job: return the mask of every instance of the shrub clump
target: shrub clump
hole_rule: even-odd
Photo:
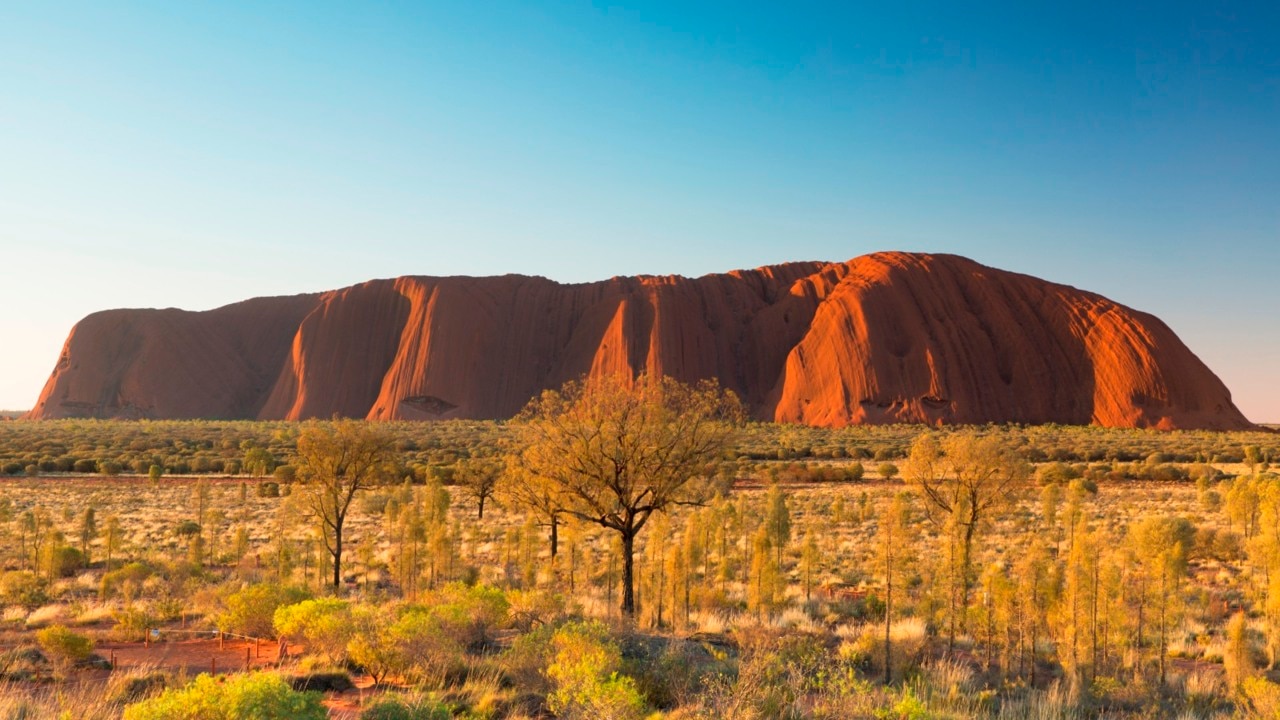
[[[253,673],[217,679],[203,673],[186,687],[166,690],[158,696],[126,707],[123,716],[124,720],[238,720],[244,718],[259,720],[325,720],[327,713],[321,702],[322,694],[314,692],[300,692],[293,689],[280,677],[271,673]]]
[[[78,663],[85,661],[92,655],[95,645],[92,639],[86,636],[72,631],[61,625],[54,625],[38,631],[36,638],[39,645],[60,673],[64,674]]]
[[[362,720],[449,720],[453,717],[449,707],[435,702],[427,698],[412,699],[395,695],[384,695],[368,707],[360,716]]]
[[[554,689],[547,697],[548,708],[558,717],[567,719],[582,718],[643,718],[646,713],[646,704],[633,679],[618,673],[622,660],[621,652],[604,625],[598,622],[571,622],[557,629],[551,639],[551,662],[546,671]]]

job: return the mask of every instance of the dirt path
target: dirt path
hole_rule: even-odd
[[[110,661],[114,656],[116,669],[122,671],[140,667],[151,667],[173,671],[183,671],[191,675],[213,672],[219,673],[276,667],[278,649],[275,643],[265,642],[255,643],[237,639],[228,639],[221,643],[215,639],[162,641],[148,645],[140,643],[102,643],[97,646],[97,653]]]

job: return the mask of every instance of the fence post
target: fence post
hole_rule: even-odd
[[[248,671],[251,667],[250,649],[246,644],[245,653],[245,670]]]
[[[218,634],[219,648],[220,650],[224,649],[225,643],[225,637],[223,631],[219,629]]]

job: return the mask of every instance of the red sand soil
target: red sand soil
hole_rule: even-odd
[[[221,647],[218,640],[198,639],[194,640],[167,640],[150,644],[105,642],[98,644],[95,652],[110,661],[114,656],[117,670],[125,670],[141,666],[151,666],[174,671],[184,671],[193,676],[200,673],[237,671],[249,668],[254,669],[275,668],[277,663],[277,645],[265,640],[257,645],[238,639],[228,639]]]
[[[193,677],[201,673],[225,674],[253,670],[274,669],[278,667],[278,646],[275,642],[263,641],[256,643],[239,639],[228,639],[221,643],[215,639],[196,639],[192,640],[165,640],[151,644],[106,642],[97,644],[96,653],[109,660],[114,658],[116,673],[141,668],[152,668],[174,672],[184,672]],[[371,678],[361,676],[353,678],[356,688],[343,693],[326,693],[325,703],[331,718],[345,720],[357,718],[367,697],[373,697]],[[84,677],[81,681],[104,681],[108,674],[104,672]],[[302,650],[301,646],[291,645],[289,649],[290,655],[296,658]],[[285,672],[290,671],[286,663]]]

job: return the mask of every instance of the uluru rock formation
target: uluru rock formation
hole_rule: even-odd
[[[619,277],[595,283],[561,284],[539,277],[408,277],[380,280],[321,294],[254,299],[210,311],[114,310],[90,315],[74,327],[30,419],[81,417],[300,419],[335,415],[384,419],[506,418],[515,414],[538,392],[588,374],[659,372],[686,381],[714,377],[740,395],[757,418],[825,426],[859,423],[1060,423],[1131,427],[1236,429],[1250,427],[1221,381],[1159,319],[1078,289],[996,269],[951,255],[876,253],[841,263],[804,262],[701,277]]]

